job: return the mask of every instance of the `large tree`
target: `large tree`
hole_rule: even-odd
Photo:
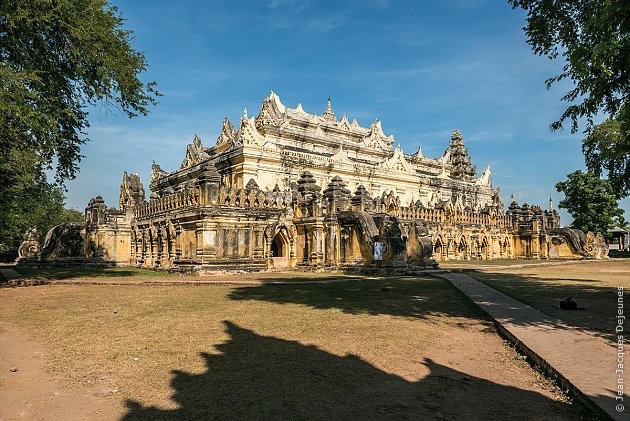
[[[89,125],[86,107],[100,103],[110,109],[115,109],[131,117],[148,112],[147,106],[155,103],[156,92],[154,84],[141,81],[138,77],[147,67],[144,55],[131,47],[132,32],[123,28],[124,20],[116,8],[104,0],[3,0],[0,5],[0,139],[2,150],[12,148],[25,150],[36,155],[43,167],[49,167],[56,161],[56,181],[63,181],[75,175],[80,157],[80,147],[87,139],[84,132]]]
[[[134,50],[131,45],[132,32],[123,27],[124,20],[116,8],[104,0],[1,0],[0,5],[0,148],[4,156],[0,168],[0,196],[3,216],[0,220],[0,244],[14,244],[15,230],[23,228],[23,221],[30,221],[30,207],[48,202],[51,213],[58,209],[57,204],[63,197],[61,190],[47,182],[44,171],[55,167],[55,181],[59,185],[75,176],[81,156],[80,148],[88,139],[85,133],[89,126],[88,107],[100,104],[108,111],[117,112],[130,117],[147,114],[149,106],[156,103],[157,92],[153,82],[146,83],[139,78],[147,66],[143,53]]]
[[[528,42],[536,54],[554,59],[561,55],[565,61],[561,73],[548,79],[546,83],[549,89],[556,82],[567,79],[573,83],[573,87],[561,98],[570,104],[557,121],[551,124],[552,131],[561,128],[565,121],[569,119],[572,132],[576,132],[581,118],[585,120],[587,137],[583,148],[589,169],[598,173],[606,170],[623,197],[630,194],[628,178],[630,149],[630,0],[507,0],[515,8],[522,8],[528,13],[525,31]],[[595,128],[594,119],[601,114],[607,117],[616,125],[614,137],[602,136],[602,131],[608,131],[608,123],[601,129]]]
[[[604,180],[592,173],[579,171],[568,175],[567,180],[556,184],[557,191],[564,193],[566,199],[560,200],[559,207],[566,209],[573,216],[574,220],[570,226],[577,228],[585,232],[590,231],[605,234],[614,224],[616,219],[623,216],[623,210],[619,208],[614,189],[612,185],[608,180]]]
[[[609,180],[615,190],[615,194],[620,198],[628,195],[630,191],[630,136],[623,136],[621,124],[618,120],[613,119],[609,119],[593,127],[593,128],[583,141],[583,150],[588,170],[599,176],[605,175]]]
[[[44,172],[37,170],[37,160],[30,155],[13,150],[5,151],[4,159],[0,161],[0,173],[7,168],[11,168],[10,172],[12,179],[9,186],[0,191],[0,203],[2,207],[0,211],[0,258],[5,257],[13,258],[26,230],[31,227],[37,227],[42,242],[48,230],[57,224],[83,220],[83,214],[78,211],[65,208],[63,190],[58,186],[48,182]]]
[[[602,112],[614,117],[620,117],[620,110],[630,97],[630,3],[626,0],[508,0],[514,8],[522,8],[528,12],[527,25],[524,29],[534,53],[554,59],[561,55],[567,60],[561,73],[547,80],[547,86],[564,79],[570,79],[575,85],[562,99],[572,103],[558,120],[552,124],[552,129],[560,128],[566,119],[570,120],[573,131],[577,130],[579,118],[586,117],[588,126],[593,124],[593,117]],[[625,112],[624,118],[630,118]]]

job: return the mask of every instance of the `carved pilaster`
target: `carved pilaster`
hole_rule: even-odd
[[[253,228],[253,245],[252,258],[259,259],[264,257],[264,253],[262,237],[262,229],[259,225]]]
[[[216,259],[217,251],[216,243],[217,241],[217,224],[205,221],[196,223],[196,236],[197,240],[196,255],[197,259],[202,263],[207,263],[211,260]]]
[[[324,233],[324,225],[319,223],[312,226],[312,242],[313,244],[310,261],[311,265],[318,265],[324,263],[324,242],[325,238]]]

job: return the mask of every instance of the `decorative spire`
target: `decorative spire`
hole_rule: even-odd
[[[331,106],[331,102],[330,97],[329,95],[327,102],[327,106],[325,111],[322,117],[325,121],[336,121],[336,119],[335,115],[332,111]]]
[[[464,145],[463,138],[460,132],[456,128],[453,132],[449,146],[450,154],[450,161],[452,165],[451,176],[458,179],[466,181],[473,181],[476,176],[476,169],[471,166],[471,160],[468,154],[468,152]]]
[[[194,147],[197,149],[201,148],[202,145],[201,140],[197,133],[196,132],[194,136],[193,143]]]
[[[549,203],[549,212],[552,212],[553,210],[553,203],[551,195],[550,194]]]
[[[245,106],[243,113],[243,119],[248,119],[248,116],[247,109]]]

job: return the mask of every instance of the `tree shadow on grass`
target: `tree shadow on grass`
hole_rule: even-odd
[[[18,272],[27,278],[34,279],[60,280],[67,279],[92,278],[118,278],[142,276],[158,276],[162,275],[161,273],[144,269],[140,269],[127,267],[86,266],[85,266],[74,266],[70,267],[55,267],[35,269],[33,268],[18,268]]]
[[[573,328],[587,329],[606,339],[616,342],[615,328],[617,323],[616,317],[618,302],[617,287],[598,285],[599,281],[589,280],[552,277],[546,278],[538,274],[511,274],[503,272],[493,272],[485,271],[467,271],[466,274],[507,295],[528,305]],[[559,308],[559,303],[566,297],[572,297],[579,307],[586,308],[583,310],[566,310]],[[624,299],[630,303],[627,292]]]
[[[317,309],[330,309],[335,308],[349,314],[384,314],[403,317],[420,318],[443,315],[469,318],[487,322],[491,319],[446,280],[433,277],[424,277],[420,278],[397,278],[367,279],[331,284],[291,285],[276,286],[270,285],[235,288],[228,297],[233,300],[252,300],[265,301],[282,304],[302,304]]]
[[[173,371],[171,385],[174,390],[172,400],[179,406],[175,409],[163,409],[130,400],[126,403],[128,411],[122,420],[199,419],[434,419],[510,419],[516,414],[526,419],[579,419],[586,416],[581,409],[568,404],[555,401],[535,392],[498,384],[484,379],[469,376],[428,359],[423,362],[431,374],[417,381],[408,381],[395,375],[384,372],[355,355],[336,356],[311,345],[303,345],[298,342],[263,336],[226,321],[225,326],[230,339],[217,347],[217,354],[201,353],[208,369],[200,374]]]

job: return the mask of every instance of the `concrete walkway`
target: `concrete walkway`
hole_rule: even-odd
[[[618,420],[630,420],[630,398],[626,392],[623,400],[615,400],[618,384],[616,344],[609,344],[602,339],[562,324],[543,313],[524,304],[477,281],[462,273],[448,273],[435,275],[448,280],[494,319],[501,333],[516,343],[520,350],[531,358],[546,371],[553,374],[563,389],[567,390],[589,405],[600,410],[605,416]],[[628,360],[625,389],[630,389],[630,353],[628,353]],[[617,308],[611,308],[611,317],[615,317]]]

